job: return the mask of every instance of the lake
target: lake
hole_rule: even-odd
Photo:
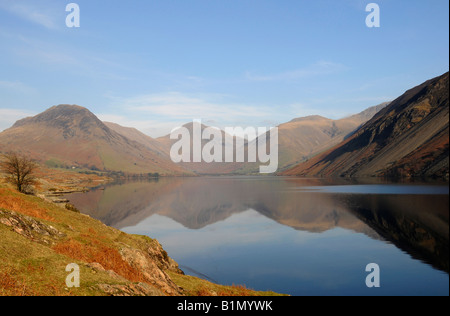
[[[270,290],[295,296],[308,295],[449,295],[449,184],[409,183],[395,183],[379,180],[359,181],[342,179],[332,180],[257,176],[253,177],[222,177],[162,178],[151,181],[140,181],[108,184],[89,192],[69,195],[70,202],[83,212],[127,233],[146,235],[159,241],[186,274],[201,277],[217,283],[229,285],[243,285],[254,290]],[[374,280],[374,275],[379,281],[379,287],[367,287],[366,278]],[[380,273],[373,270],[366,271],[366,265],[376,262]]]

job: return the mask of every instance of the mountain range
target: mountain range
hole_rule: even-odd
[[[428,81],[408,91],[394,101],[371,107],[360,113],[338,120],[334,120],[319,116],[312,116],[297,118],[278,126],[279,158],[279,175],[332,177],[401,176],[427,176],[448,177],[448,107],[448,73]],[[111,122],[103,122],[87,109],[76,105],[60,105],[52,107],[40,114],[19,120],[10,128],[0,133],[0,152],[18,151],[26,154],[49,167],[77,168],[111,172],[122,172],[128,174],[188,175],[205,174],[243,174],[258,173],[259,163],[238,162],[228,163],[174,163],[170,158],[170,150],[175,141],[168,135],[155,139],[133,128],[121,126]],[[257,140],[243,140],[245,154]],[[184,126],[192,133],[194,123],[189,123]],[[234,144],[238,137],[233,136]],[[201,131],[207,127],[202,124]],[[224,140],[225,131],[221,131]]]

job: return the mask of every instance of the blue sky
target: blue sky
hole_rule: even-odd
[[[154,137],[169,133],[172,128],[195,119],[212,126],[274,126],[297,117],[316,114],[332,118],[340,118],[397,97],[410,88],[449,70],[449,4],[447,0],[388,0],[372,1],[350,0],[132,0],[77,0],[0,0],[0,130],[10,127],[17,119],[37,114],[56,104],[77,104],[88,108],[102,119],[137,128]],[[80,28],[67,28],[65,6],[72,1],[80,6]],[[364,10],[371,1],[380,6],[380,28],[368,28],[365,23],[368,13]]]

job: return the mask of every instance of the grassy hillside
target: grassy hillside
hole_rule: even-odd
[[[221,286],[193,277],[184,275],[176,263],[168,255],[157,241],[145,236],[126,234],[74,210],[70,210],[37,197],[20,194],[4,184],[0,184],[0,257],[0,295],[27,296],[72,296],[139,295],[173,296],[194,295],[274,295],[275,293],[253,291],[241,286]],[[69,273],[65,271],[67,264],[76,263],[80,268],[80,288],[67,288],[65,281]]]

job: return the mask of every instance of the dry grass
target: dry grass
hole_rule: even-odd
[[[35,203],[29,201],[18,195],[16,191],[8,188],[0,188],[0,208],[2,208],[33,217],[49,221],[54,221],[55,219],[53,217],[49,216],[47,210],[39,206]]]
[[[45,268],[41,266],[35,268],[32,264],[25,267],[24,272],[10,267],[2,267],[0,274],[0,296],[44,296],[48,295],[57,296],[69,296],[74,294],[69,290],[64,291],[62,286],[55,286],[59,282],[53,277],[49,276]],[[30,280],[30,276],[32,276],[32,280]],[[38,282],[40,286],[37,286]]]
[[[143,282],[147,281],[143,277],[142,273],[131,267],[121,256],[117,249],[108,246],[102,243],[100,238],[94,234],[95,235],[81,234],[82,241],[79,241],[72,238],[65,240],[51,248],[58,253],[69,257],[78,260],[90,263],[99,263],[107,270],[111,270],[128,280],[135,282]]]
[[[25,280],[21,279],[17,276],[17,272],[11,268],[8,268],[4,271],[0,271],[0,296],[31,296],[36,294],[26,285]]]

